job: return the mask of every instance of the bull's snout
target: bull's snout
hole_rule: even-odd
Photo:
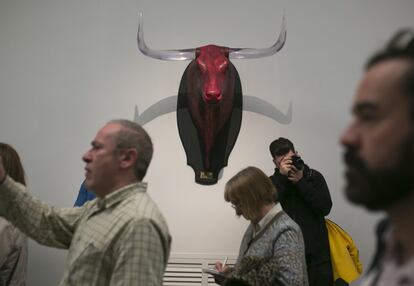
[[[222,98],[222,92],[221,88],[223,80],[222,78],[223,76],[222,74],[218,75],[218,76],[213,73],[207,73],[204,78],[205,81],[203,90],[204,92],[204,101],[209,104],[214,104],[220,102]]]
[[[217,103],[220,101],[221,101],[222,96],[221,91],[217,88],[213,88],[215,89],[210,89],[206,90],[205,95],[205,99],[206,103],[212,104]]]

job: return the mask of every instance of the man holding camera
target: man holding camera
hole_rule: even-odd
[[[315,170],[308,167],[295,151],[293,143],[288,139],[280,137],[271,143],[269,147],[276,168],[274,174],[270,177],[277,190],[279,200],[283,209],[300,227],[304,236],[306,261],[310,286],[327,286],[333,284],[332,270],[330,256],[328,235],[324,217],[330,213],[332,203],[328,187],[322,174]]]

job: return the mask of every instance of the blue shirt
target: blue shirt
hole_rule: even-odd
[[[84,186],[84,182],[83,182],[80,187],[79,193],[74,205],[75,207],[79,207],[81,206],[88,201],[92,200],[96,198],[95,194],[87,190],[88,189]]]

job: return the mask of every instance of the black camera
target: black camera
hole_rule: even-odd
[[[301,160],[301,157],[297,155],[293,155],[291,158],[292,162],[292,165],[295,166],[296,169],[301,170],[304,168],[304,162],[302,158]]]

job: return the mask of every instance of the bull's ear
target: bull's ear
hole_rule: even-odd
[[[198,58],[200,55],[200,48],[196,48],[195,51],[195,58]]]
[[[134,165],[137,159],[138,153],[137,155],[137,150],[133,148],[129,148],[122,151],[122,153],[120,155],[120,167],[123,168],[129,168],[129,167]]]

